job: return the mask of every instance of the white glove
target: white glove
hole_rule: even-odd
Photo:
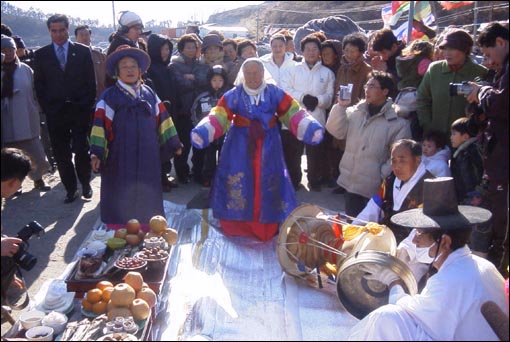
[[[377,281],[387,286],[388,286],[394,281],[399,279],[398,275],[390,269],[381,265],[374,264],[370,265],[365,265],[360,269],[366,273],[364,277],[367,280],[372,280]]]
[[[323,138],[323,131],[319,129],[315,131],[312,139],[312,143],[319,143]]]
[[[191,133],[191,138],[194,143],[200,147],[203,147],[204,142],[200,135],[194,132]]]

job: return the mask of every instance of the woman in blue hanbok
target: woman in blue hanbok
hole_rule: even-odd
[[[244,82],[226,93],[206,117],[192,130],[191,137],[193,145],[198,148],[205,148],[213,141],[226,134],[224,143],[211,191],[210,202],[214,217],[220,219],[221,227],[226,235],[253,236],[263,241],[271,239],[278,231],[278,226],[297,206],[295,195],[283,157],[281,141],[277,121],[284,123],[297,138],[309,144],[317,144],[322,140],[324,128],[311,116],[288,94],[276,86],[264,83],[264,66],[258,58],[249,58],[243,64],[240,71],[244,73]]]
[[[136,219],[143,224],[148,224],[152,216],[164,215],[161,179],[161,159],[168,160],[174,154],[179,154],[182,146],[171,118],[160,100],[152,89],[141,83],[141,76],[150,66],[150,57],[140,49],[121,46],[108,57],[106,64],[107,70],[110,75],[117,78],[116,84],[103,92],[97,104],[91,135],[91,161],[93,172],[101,171],[101,192],[100,205],[102,222],[110,224],[124,224],[130,219]]]

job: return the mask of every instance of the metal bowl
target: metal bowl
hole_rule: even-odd
[[[417,294],[417,284],[413,274],[407,265],[396,257],[384,252],[370,250],[366,251],[356,252],[344,261],[338,272],[337,281],[337,294],[339,299],[348,312],[360,320],[377,308],[388,303],[389,292],[387,286],[376,281],[365,279],[365,275],[364,266],[372,264],[378,264],[389,268],[395,272],[403,282],[405,291],[412,295]]]

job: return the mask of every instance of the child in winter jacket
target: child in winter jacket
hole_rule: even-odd
[[[193,104],[191,109],[193,125],[195,126],[199,123],[201,119],[207,116],[212,108],[215,107],[218,101],[228,89],[227,82],[227,70],[221,65],[215,65],[209,70],[207,76],[209,90],[198,95]],[[218,160],[223,142],[223,137],[216,140],[203,150],[204,155],[201,182],[204,187],[210,187],[217,165],[217,159],[216,155],[218,152]]]
[[[435,176],[438,177],[447,177],[451,176],[449,164],[450,157],[451,155],[449,147],[447,145],[447,138],[445,134],[439,131],[429,131],[424,137],[422,144],[422,162],[427,170]]]
[[[458,200],[460,204],[471,203],[471,193],[475,191],[477,186],[481,184],[483,175],[483,167],[481,151],[477,142],[477,136],[478,130],[475,124],[470,121],[469,118],[464,117],[456,120],[452,123],[451,130],[451,144],[454,150],[450,166],[452,177],[453,175]]]

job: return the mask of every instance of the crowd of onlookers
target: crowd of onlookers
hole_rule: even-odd
[[[453,176],[459,203],[486,207],[493,212],[492,224],[473,235],[472,249],[480,255],[490,258],[504,273],[508,260],[508,97],[487,100],[490,91],[508,93],[508,28],[494,22],[478,34],[477,45],[468,31],[449,27],[439,34],[427,28],[421,38],[408,44],[398,40],[390,29],[380,29],[367,36],[360,32],[347,33],[342,41],[330,39],[320,32],[309,35],[296,43],[288,30],[281,30],[270,37],[271,53],[260,58],[264,66],[264,81],[281,87],[328,130],[321,144],[306,147],[279,122],[284,158],[290,179],[296,191],[302,188],[301,156],[305,153],[307,160],[306,174],[309,190],[319,192],[328,186],[335,194],[344,194],[347,216],[356,217],[379,190],[382,182],[392,173],[391,146],[400,139],[412,139],[422,144],[421,163],[436,177]],[[75,43],[69,39],[69,21],[65,15],[53,15],[47,22],[52,43],[33,52],[27,50],[21,38],[2,24],[2,147],[17,147],[29,152],[34,166],[29,176],[40,191],[50,191],[42,176],[48,171],[57,168],[67,192],[66,204],[79,197],[78,180],[85,199],[92,197],[91,178],[90,145],[95,137],[92,122],[96,106],[104,99],[105,90],[119,79],[117,71],[108,72],[108,57],[124,46],[141,49],[150,56],[150,64],[141,81],[154,91],[164,110],[169,113],[182,147],[182,152],[160,161],[162,191],[169,192],[174,187],[195,181],[208,188],[213,181],[222,139],[203,150],[194,148],[190,140],[190,132],[230,88],[243,84],[241,66],[246,59],[257,56],[257,43],[246,39],[225,39],[220,32],[211,31],[204,37],[190,29],[175,42],[163,35],[144,31],[143,22],[135,12],[125,11],[119,16],[119,29],[111,35],[109,47],[105,53],[91,45],[91,29],[85,25],[74,28]],[[480,65],[473,55],[476,49],[486,57]],[[295,54],[294,43],[299,44],[303,56]],[[107,107],[105,112],[107,116],[116,109]],[[168,178],[173,167],[177,178]]]

